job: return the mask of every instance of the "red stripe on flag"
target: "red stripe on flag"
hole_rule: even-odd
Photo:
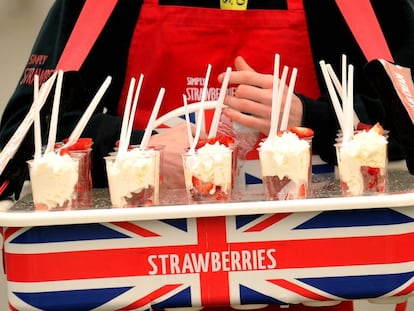
[[[281,220],[282,220],[291,215],[293,213],[276,213],[278,214],[273,214],[273,215],[269,217],[257,224],[250,227],[249,229],[243,231],[246,232],[259,232],[268,228],[269,227],[270,227]]]
[[[6,231],[5,229],[4,235],[4,239],[5,241],[9,239],[9,237],[13,235],[16,232],[20,230],[21,230],[21,228],[15,227],[10,227],[9,229],[8,227]]]
[[[402,296],[412,294],[414,291],[414,283],[411,283],[411,284],[396,294],[393,295],[395,296]]]
[[[160,235],[152,231],[146,229],[133,223],[127,222],[115,222],[111,224],[113,224],[121,228],[125,229],[138,235],[144,237],[159,237]]]
[[[8,303],[10,311],[20,311],[12,305],[11,304],[9,301],[9,305]]]
[[[227,242],[226,219],[225,217],[214,217],[210,218],[201,218],[197,219],[198,242],[201,247],[200,251],[205,252],[217,251],[218,252],[229,249],[231,248]],[[200,273],[201,298],[201,304],[206,306],[211,305],[230,305],[229,285],[228,272],[220,269],[216,271],[212,271],[209,273]]]
[[[138,300],[131,304],[127,306],[122,308],[122,310],[136,310],[140,308],[148,307],[151,303],[155,301],[159,298],[167,294],[182,285],[183,284],[173,284],[169,285],[163,286]]]
[[[296,293],[304,297],[308,298],[312,300],[323,301],[329,301],[333,299],[325,296],[323,296],[311,291],[304,288],[286,280],[280,279],[276,279],[274,280],[267,280],[271,283],[288,290],[292,292]]]
[[[406,301],[402,303],[398,303],[396,306],[396,307],[395,311],[406,311],[407,303],[407,301]]]

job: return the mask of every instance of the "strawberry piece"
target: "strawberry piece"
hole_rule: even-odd
[[[264,176],[263,179],[264,184],[268,192],[269,196],[272,200],[279,200],[279,194],[281,191],[290,181],[291,180],[286,177],[282,177],[284,178],[280,180],[278,176]]]
[[[208,143],[208,139],[199,139],[199,141],[198,141],[196,146],[195,149],[198,149],[202,147]]]
[[[71,150],[85,150],[91,148],[93,142],[92,138],[79,138],[74,144],[66,148],[66,149]],[[68,140],[67,138],[63,140],[64,145]]]
[[[301,198],[306,198],[307,194],[306,192],[306,188],[305,184],[301,184],[298,192],[298,197]]]
[[[138,193],[131,193],[131,198],[125,197],[126,202],[126,206],[124,207],[129,207],[148,206],[153,204],[151,197],[152,198],[154,190],[152,186],[148,186],[150,187],[143,189]]]
[[[217,186],[216,189],[216,191],[214,195],[215,195],[215,199],[218,201],[227,201],[229,199],[229,195],[223,191],[222,191],[220,186]]]
[[[196,149],[198,149],[202,147],[207,144],[207,143],[212,145],[216,143],[217,141],[220,144],[227,146],[227,147],[235,143],[235,141],[232,137],[223,135],[222,136],[218,136],[213,138],[208,139],[208,138],[203,139],[199,139],[199,140],[196,146]]]
[[[208,195],[213,188],[214,186],[215,185],[210,182],[204,182],[194,176],[192,176],[192,184],[199,194],[204,195]]]
[[[368,167],[367,169],[367,173],[372,176],[378,176],[380,173],[380,169],[376,167]]]
[[[383,128],[378,122],[374,125],[367,124],[365,123],[359,122],[357,126],[357,131],[370,131],[378,133],[380,135],[384,135],[384,130]]]
[[[367,191],[380,192],[384,192],[385,190],[385,178],[381,175],[380,168],[366,166],[362,166],[361,169],[361,173],[363,177],[364,182],[364,186]]]
[[[63,156],[64,155],[69,155],[70,153],[69,149],[65,148],[66,149],[62,149],[59,151],[59,155]]]
[[[299,184],[297,190],[297,194],[294,189],[287,190],[290,188],[288,184],[292,183],[292,180],[285,176],[281,179],[277,176],[263,176],[263,182],[266,188],[269,199],[274,200],[280,200],[301,199],[306,198],[307,192],[305,184]],[[289,188],[283,189],[288,186]]]
[[[118,149],[120,144],[120,140],[117,140],[115,144],[115,149]],[[126,149],[131,150],[137,145],[128,145],[128,148]]]
[[[379,135],[383,135],[384,134],[384,130],[382,126],[377,122],[369,131],[372,132],[370,131],[378,133]]]
[[[312,129],[305,127],[301,127],[297,126],[299,127],[292,127],[288,129],[288,133],[289,132],[295,133],[299,138],[310,138],[314,136],[314,132]]]
[[[75,151],[86,150],[90,149],[93,143],[92,139],[90,138],[79,138],[74,144],[70,146],[63,149],[60,149],[60,155],[63,155],[71,153],[69,152],[71,151]],[[67,138],[63,140],[63,144],[65,144],[68,142],[68,138]],[[58,149],[61,146],[57,145],[54,145],[56,146],[54,147]]]
[[[235,143],[235,141],[232,137],[222,135],[224,136],[219,136],[215,138],[212,138],[213,142],[214,140],[213,144],[217,141],[221,144],[222,144],[228,147],[229,146]]]
[[[362,130],[369,131],[372,127],[372,125],[366,123],[360,122],[357,125],[357,129],[355,130],[360,131],[364,131]]]

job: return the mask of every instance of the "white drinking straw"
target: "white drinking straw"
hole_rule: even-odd
[[[40,87],[38,103],[33,102],[31,107],[29,111],[19,126],[0,153],[0,174],[2,174],[5,168],[10,160],[15,154],[22,142],[33,122],[36,108],[36,104],[38,104],[40,109],[42,108],[48,96],[55,81],[57,74],[55,71],[50,78],[45,82]]]
[[[224,76],[219,95],[216,108],[213,117],[209,133],[208,138],[211,138],[216,137],[221,114],[224,101],[226,94],[229,81],[232,70],[231,67],[228,67]]]
[[[187,113],[196,112],[200,110],[200,108],[201,102],[194,102],[196,103],[187,104],[187,108],[186,109],[183,105],[163,115],[157,119],[154,123],[154,128],[156,128],[169,121],[170,120],[183,116],[187,109]],[[205,101],[203,102],[203,106],[205,110],[211,109],[215,109],[217,105],[217,101],[213,100],[209,100],[211,101]],[[223,107],[225,106],[224,104]]]
[[[276,135],[279,128],[279,118],[281,110],[283,95],[285,85],[287,76],[288,68],[287,66],[284,66],[282,73],[282,77],[280,79],[277,93],[276,100],[274,103],[272,100],[272,105],[271,126],[271,130],[268,136],[272,140]]]
[[[350,127],[352,126],[352,122],[350,125],[349,120],[349,116],[350,102],[348,99],[348,93],[347,95],[348,89],[348,82],[346,79],[346,74],[342,73],[342,88],[343,92],[342,101],[342,108],[344,120],[344,126],[342,136],[342,141],[347,143],[350,139]],[[342,65],[342,69],[346,71],[346,66],[344,69]]]
[[[282,75],[279,82],[279,87],[277,99],[278,113],[276,121],[277,121],[276,129],[276,133],[279,128],[279,119],[282,108],[282,102],[284,93],[284,89],[286,85],[286,81],[289,67],[285,66],[284,67],[282,73]]]
[[[63,78],[63,72],[64,71],[60,70],[58,71],[57,82],[53,103],[52,110],[50,125],[49,131],[48,142],[46,148],[45,153],[54,151],[56,140],[57,127],[59,110],[61,94],[62,90]]]
[[[326,68],[330,78],[331,79],[334,86],[338,95],[342,102],[344,99],[344,93],[346,93],[346,87],[344,88],[342,83],[341,82],[330,64],[326,64]]]
[[[39,91],[39,76],[36,74],[34,77],[34,101],[36,109],[35,108],[34,115],[34,143],[35,147],[34,158],[35,161],[41,158],[42,141],[41,136],[40,114]]]
[[[353,136],[353,101],[353,80],[354,68],[351,64],[348,67],[348,78],[346,88],[347,86],[347,91],[346,100],[344,103],[344,113],[345,125],[346,129],[345,129],[343,137],[343,141],[346,142],[351,140]]]
[[[327,66],[323,60],[319,62],[323,75],[329,94],[336,114],[340,127],[343,132],[344,128],[344,118],[342,109],[339,101],[331,79],[330,78],[327,68]]]
[[[185,94],[183,94],[183,103],[185,110],[184,114],[185,118],[186,125],[187,131],[188,140],[189,146],[191,146],[193,142],[193,139],[191,127],[191,123],[189,118],[188,105],[187,98]]]
[[[194,153],[201,134],[201,130],[203,121],[204,108],[203,106],[204,102],[202,100],[200,103],[199,109],[197,113],[198,114],[198,118],[196,118],[196,130],[194,138],[191,147],[190,145],[189,153]]]
[[[130,81],[130,83],[124,110],[122,123],[121,128],[119,143],[119,146],[117,155],[117,159],[126,152],[128,147],[127,137],[127,132],[129,120],[131,105],[133,94],[136,79],[133,76]]]
[[[353,97],[353,90],[352,93],[349,93],[345,86],[346,85],[350,83],[350,81],[352,81],[351,83],[353,84],[353,77],[350,78],[349,71],[348,73],[348,77],[346,77],[347,63],[347,57],[346,55],[342,55],[342,62],[343,78],[342,78],[344,82],[342,83],[343,87],[343,92],[348,92],[348,96],[352,96]],[[358,128],[357,127],[360,121],[354,109],[352,109],[353,119],[353,128],[354,130]],[[353,105],[353,99],[352,100],[352,107]],[[352,72],[354,72],[354,69],[352,69]],[[353,85],[352,84],[352,87],[353,89]]]
[[[275,54],[274,63],[273,79],[272,92],[271,123],[270,130],[268,136],[269,138],[273,138],[275,135],[277,130],[278,124],[278,116],[280,112],[280,107],[277,107],[278,88],[279,78],[280,56],[279,54]]]
[[[145,149],[148,145],[152,132],[154,128],[153,127],[154,121],[156,120],[165,92],[165,88],[161,88],[157,97],[156,102],[154,106],[143,137],[141,142],[140,147],[141,150]]]
[[[284,107],[281,124],[280,129],[281,131],[285,131],[287,129],[290,112],[293,94],[296,79],[297,73],[297,68],[293,68],[292,73],[290,79],[287,95]]]
[[[342,101],[345,102],[347,101],[347,87],[348,83],[347,72],[347,60],[346,55],[343,54],[342,57],[341,66],[342,64],[342,73],[341,71],[342,77],[341,76],[342,81]]]
[[[331,65],[326,63],[326,67],[330,77],[341,100],[343,103],[346,99],[346,94],[347,90],[346,87],[347,83],[345,79],[345,86],[344,84],[340,82]],[[356,129],[359,122],[360,121],[355,111],[353,109],[353,123],[354,129]],[[343,95],[345,92],[345,98]],[[341,78],[344,79],[344,77]]]
[[[129,145],[133,127],[136,111],[138,100],[143,81],[144,75],[142,74],[141,73],[137,88],[135,92],[133,103],[131,110],[129,119],[127,132],[126,135],[127,145]]]
[[[109,86],[112,80],[112,79],[109,75],[105,80],[87,108],[70,135],[67,142],[60,149],[68,147],[74,144],[79,138],[99,103]]]
[[[207,69],[206,76],[204,81],[204,85],[201,98],[200,108],[198,113],[198,117],[196,121],[196,131],[194,139],[189,151],[190,153],[194,153],[195,149],[201,134],[201,129],[203,122],[204,108],[204,104],[207,94],[207,89],[210,75],[212,66],[209,64]]]

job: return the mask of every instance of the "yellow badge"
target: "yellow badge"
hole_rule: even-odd
[[[220,7],[221,9],[230,10],[246,10],[247,8],[247,6],[248,0],[220,0]]]

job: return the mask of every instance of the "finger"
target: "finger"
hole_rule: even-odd
[[[272,92],[271,92],[267,89],[265,89],[242,84],[244,85],[239,85],[236,90],[234,96],[240,99],[247,99],[262,105],[269,105],[270,107],[272,100]]]
[[[234,62],[236,72],[237,71],[248,71],[255,72],[255,70],[247,64],[247,63],[242,56],[237,56]],[[225,75],[225,73],[223,72],[218,75],[218,80],[221,84],[222,83]],[[236,81],[232,83],[234,83],[235,84],[240,84]],[[231,81],[230,82],[231,84]]]
[[[249,114],[257,117],[269,119],[269,117],[271,114],[271,105],[265,105],[257,101],[244,98],[229,96],[226,101],[226,106],[242,113]]]
[[[236,70],[240,71],[244,70],[249,71],[256,71],[251,67],[247,63],[242,56],[237,56],[235,59],[235,66]]]
[[[254,86],[261,88],[271,88],[272,86],[272,76],[268,74],[262,74],[250,71],[233,71],[230,76],[229,83],[230,84],[235,84],[237,85],[242,84]]]

